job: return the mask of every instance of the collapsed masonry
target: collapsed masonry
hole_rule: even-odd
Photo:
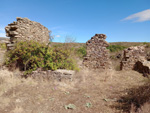
[[[37,22],[32,21],[27,18],[23,18],[17,17],[17,21],[12,22],[14,23],[7,24],[9,25],[5,27],[6,35],[8,37],[10,37],[10,41],[11,42],[7,43],[8,50],[13,48],[14,43],[18,42],[19,41],[27,41],[31,40],[38,41],[38,42],[47,44],[49,41],[49,37],[50,39],[49,35],[50,31],[45,27],[39,23]]]
[[[143,74],[143,76],[148,77],[149,77],[150,73],[150,62],[146,60],[143,61],[145,62],[139,62],[141,61],[136,62],[135,67],[134,65],[134,70],[135,70]]]
[[[106,37],[106,35],[104,34],[95,34],[95,36],[94,36],[89,40],[86,42],[87,48],[87,54],[85,58],[84,59],[83,64],[87,67],[91,69],[109,69],[110,67],[110,63],[111,65],[109,58],[109,49],[108,51],[106,47],[110,46],[108,45],[110,44],[105,41]]]
[[[143,73],[144,76],[148,76],[150,73],[150,62],[148,61],[147,60],[145,52],[145,47],[143,46],[137,46],[135,47],[130,47],[124,50],[123,53],[123,58],[121,62],[121,67],[120,65],[121,70],[135,70],[141,73]]]
[[[35,77],[39,78],[38,77],[49,80],[50,79],[55,79],[60,81],[65,80],[72,80],[75,73],[75,71],[71,70],[60,69],[53,71],[49,70],[45,71],[40,70],[42,69],[37,69],[37,70],[32,72],[31,74],[25,75],[25,77],[30,77],[37,78]],[[22,76],[24,76],[23,74]]]
[[[143,46],[138,46],[134,47],[130,47],[124,50],[123,53],[123,58],[121,62],[121,70],[127,70],[134,69],[134,65],[135,65],[137,61],[143,62],[145,58],[145,51],[144,53],[145,47]]]
[[[146,58],[149,62],[150,60],[150,52],[148,52],[146,56]]]

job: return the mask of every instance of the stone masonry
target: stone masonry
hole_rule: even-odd
[[[135,67],[134,65],[134,70],[140,72],[138,73],[142,73],[144,77],[149,77],[150,73],[150,62],[146,60],[143,61],[145,62],[139,62],[141,61],[136,62]]]
[[[75,75],[75,71],[71,70],[60,69],[53,71],[49,70],[45,71],[43,71],[39,69],[35,70],[37,71],[34,71],[30,74],[26,75],[22,74],[21,76],[27,77],[31,77],[35,78],[38,77],[36,78],[40,77],[44,79],[48,79],[46,80],[51,79],[49,80],[53,79],[60,80],[58,81],[65,80],[72,80],[74,75]]]
[[[141,61],[139,62],[144,62],[145,58],[145,51],[144,53],[145,47],[143,46],[137,46],[133,47],[130,47],[124,50],[123,53],[123,58],[121,62],[121,67],[120,65],[121,70],[130,70],[134,69],[134,67],[136,63],[136,62]]]
[[[145,47],[143,46],[137,46],[135,47],[130,47],[124,50],[123,53],[123,58],[121,62],[121,70],[134,70],[139,72],[143,74],[143,76],[148,77],[149,77],[150,73],[150,63],[147,58],[145,52]]]
[[[32,21],[27,18],[23,18],[17,17],[16,19],[18,20],[13,22],[14,23],[7,24],[9,25],[5,27],[6,35],[8,37],[10,37],[10,43],[6,44],[11,47],[11,45],[12,47],[14,43],[20,41],[27,41],[31,40],[38,41],[38,42],[47,44],[49,41],[49,37],[50,39],[49,35],[50,31],[45,27],[39,23],[37,22]]]
[[[110,67],[110,63],[111,65],[109,58],[109,49],[108,51],[106,47],[110,46],[108,45],[110,44],[105,41],[106,37],[106,35],[104,34],[95,34],[95,36],[94,36],[89,40],[86,42],[87,48],[87,54],[85,58],[84,59],[83,64],[87,67],[91,69],[109,69]]]

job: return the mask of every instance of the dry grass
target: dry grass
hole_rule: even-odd
[[[2,66],[4,62],[4,58],[5,50],[2,50],[0,47],[0,68]]]
[[[149,94],[149,89],[148,84],[145,85],[147,78],[144,78],[140,73],[133,71],[114,71],[115,69],[118,70],[119,60],[113,60],[112,65],[113,63],[114,69],[110,70],[103,71],[99,70],[95,71],[89,70],[84,68],[79,72],[75,75],[72,81],[68,80],[64,80],[60,82],[55,80],[51,80],[39,79],[38,78],[34,79],[30,78],[24,79],[17,76],[18,71],[12,72],[7,71],[9,70],[0,70],[0,113],[109,113],[134,112],[138,110],[137,112],[142,113],[147,113],[149,107],[149,103],[148,103],[150,95]],[[73,104],[76,106],[76,109],[65,109],[64,105]],[[89,103],[93,106],[87,107],[87,103]]]
[[[33,79],[31,78],[25,79],[13,76],[13,73],[6,70],[1,70],[0,73],[1,76],[0,81],[0,113],[114,113],[122,111],[111,106],[118,104],[117,100],[121,97],[127,95],[128,89],[135,87],[142,86],[145,79],[138,73],[134,71],[125,72],[123,71],[115,71],[111,70],[103,71],[89,71],[88,69],[84,69],[77,73],[74,77],[72,81],[66,80],[59,82],[55,80],[50,81],[46,80]],[[66,110],[64,106],[69,104],[74,104],[77,108],[73,110],[70,109]],[[91,103],[93,107],[86,107],[86,103]]]
[[[131,107],[130,113],[150,113],[150,103],[146,102],[143,106],[140,106],[142,107],[137,109],[137,107],[132,104]]]
[[[136,46],[143,45],[145,43],[143,42],[112,42],[109,44],[114,45],[121,45],[127,47]],[[150,42],[146,42],[149,44]]]
[[[149,109],[145,109],[149,107],[146,106],[150,106],[150,92],[149,94],[150,90],[150,83],[147,83],[143,85],[138,87],[129,88],[127,91],[127,95],[124,95],[119,98],[121,99],[118,99],[118,105],[115,105],[116,108],[121,109],[126,112],[133,111],[131,112],[136,111],[141,113],[145,113],[146,111],[146,110],[150,111],[150,109]]]

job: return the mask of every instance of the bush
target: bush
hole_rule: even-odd
[[[111,45],[108,47],[106,48],[110,50],[110,52],[116,52],[126,49],[124,48],[128,48],[127,47],[119,45]]]
[[[147,48],[150,48],[150,43],[146,42],[143,42],[143,45],[146,45]]]
[[[6,49],[6,44],[4,43],[0,43],[0,48],[2,49]]]
[[[78,56],[82,58],[86,56],[86,46],[83,46],[77,49],[77,54],[80,55]]]
[[[14,65],[22,70],[26,71],[26,73],[30,73],[38,68],[42,68],[45,70],[50,70],[63,69],[78,70],[77,66],[75,61],[69,57],[70,55],[69,51],[63,49],[59,47],[49,47],[43,44],[41,44],[37,42],[31,41],[27,41],[29,42],[20,42],[15,45],[15,49],[12,50],[7,53],[6,65],[10,67]]]
[[[60,48],[66,51],[69,51],[70,55],[76,59],[77,58],[82,58],[86,56],[86,46],[84,45],[81,46],[80,44],[79,46],[75,43],[59,43],[61,44],[56,44],[51,47],[58,48]]]

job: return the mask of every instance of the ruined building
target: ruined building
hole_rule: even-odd
[[[22,41],[26,41],[31,40],[38,41],[38,42],[47,44],[49,41],[49,33],[50,31],[45,27],[39,23],[37,22],[32,21],[27,18],[23,18],[17,17],[17,21],[12,22],[14,23],[7,24],[9,25],[5,27],[6,35],[8,37],[10,37],[10,43],[7,44],[8,48],[8,49],[12,47],[15,42]]]
[[[95,36],[94,36],[89,40],[86,42],[87,50],[87,54],[85,58],[84,59],[83,64],[87,67],[93,69],[109,69],[110,67],[110,63],[111,65],[109,58],[109,51],[106,47],[110,46],[109,45],[105,40],[106,39],[106,35],[104,34],[95,34]]]
[[[143,74],[143,75],[148,77],[149,74],[150,76],[150,62],[147,60],[145,52],[145,47],[143,46],[138,46],[134,47],[130,47],[124,50],[123,53],[123,58],[121,62],[121,67],[120,65],[121,70],[135,70]]]
[[[123,53],[123,58],[121,62],[121,67],[120,65],[121,69],[122,70],[127,70],[134,69],[134,66],[137,61],[143,62],[145,59],[145,51],[144,53],[145,47],[143,46],[137,46],[133,47],[130,47],[124,50]]]

